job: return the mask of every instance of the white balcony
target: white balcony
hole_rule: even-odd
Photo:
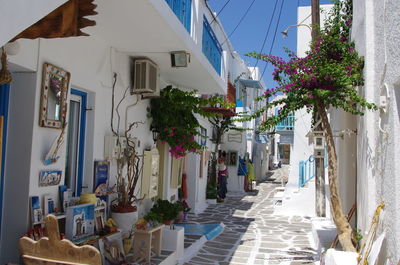
[[[128,55],[140,57],[144,56],[149,58],[159,65],[162,81],[187,89],[196,89],[203,93],[226,93],[226,81],[217,72],[202,52],[202,43],[200,39],[203,25],[203,15],[207,10],[198,1],[194,0],[192,4],[191,25],[190,33],[185,27],[165,0],[122,0],[118,1],[100,1],[96,10],[99,14],[92,18],[97,21],[97,26],[84,30],[94,37],[102,39],[109,45],[118,51]],[[187,68],[172,68],[171,65],[169,52],[183,50],[190,53],[190,62]]]

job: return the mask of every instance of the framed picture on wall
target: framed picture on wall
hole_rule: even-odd
[[[42,85],[41,89],[40,116],[39,125],[43,127],[58,128],[62,128],[65,123],[66,119],[67,105],[67,98],[70,80],[70,73],[63,69],[54,65],[47,63],[43,63]]]
[[[60,181],[61,181],[62,171],[60,170],[41,170],[39,176],[39,187],[42,187],[59,185]]]
[[[237,166],[238,154],[238,152],[236,151],[230,151],[228,152],[227,161],[227,165],[232,166]]]

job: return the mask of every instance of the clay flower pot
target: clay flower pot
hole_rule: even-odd
[[[174,223],[174,220],[165,220],[161,222],[166,225],[170,225]]]

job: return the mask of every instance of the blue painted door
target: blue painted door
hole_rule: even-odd
[[[0,85],[0,136],[1,140],[0,149],[1,154],[0,165],[0,237],[1,235],[1,229],[2,229],[1,225],[2,221],[3,205],[3,191],[5,175],[5,167],[6,145],[7,133],[8,115],[9,97],[10,87],[9,83],[4,85]]]
[[[87,93],[75,89],[71,89],[71,97],[69,107],[68,131],[66,164],[65,177],[65,185],[66,185],[75,192],[75,196],[80,196],[83,186],[84,165],[86,128],[86,126]]]

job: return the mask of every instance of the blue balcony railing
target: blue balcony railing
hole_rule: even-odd
[[[181,22],[189,33],[191,32],[191,16],[192,0],[165,0],[172,10],[176,15]]]
[[[286,130],[289,131],[294,129],[295,117],[293,116],[289,116],[283,120],[275,126],[275,129],[278,131],[282,131]]]
[[[215,34],[206,18],[204,16],[203,23],[202,48],[202,50],[204,54],[213,67],[220,76],[221,73],[221,62],[222,48]]]
[[[313,178],[314,178],[315,174],[315,160],[313,156],[310,156],[307,160],[301,161],[299,163],[299,178],[298,187],[300,188],[305,186],[305,184]]]

